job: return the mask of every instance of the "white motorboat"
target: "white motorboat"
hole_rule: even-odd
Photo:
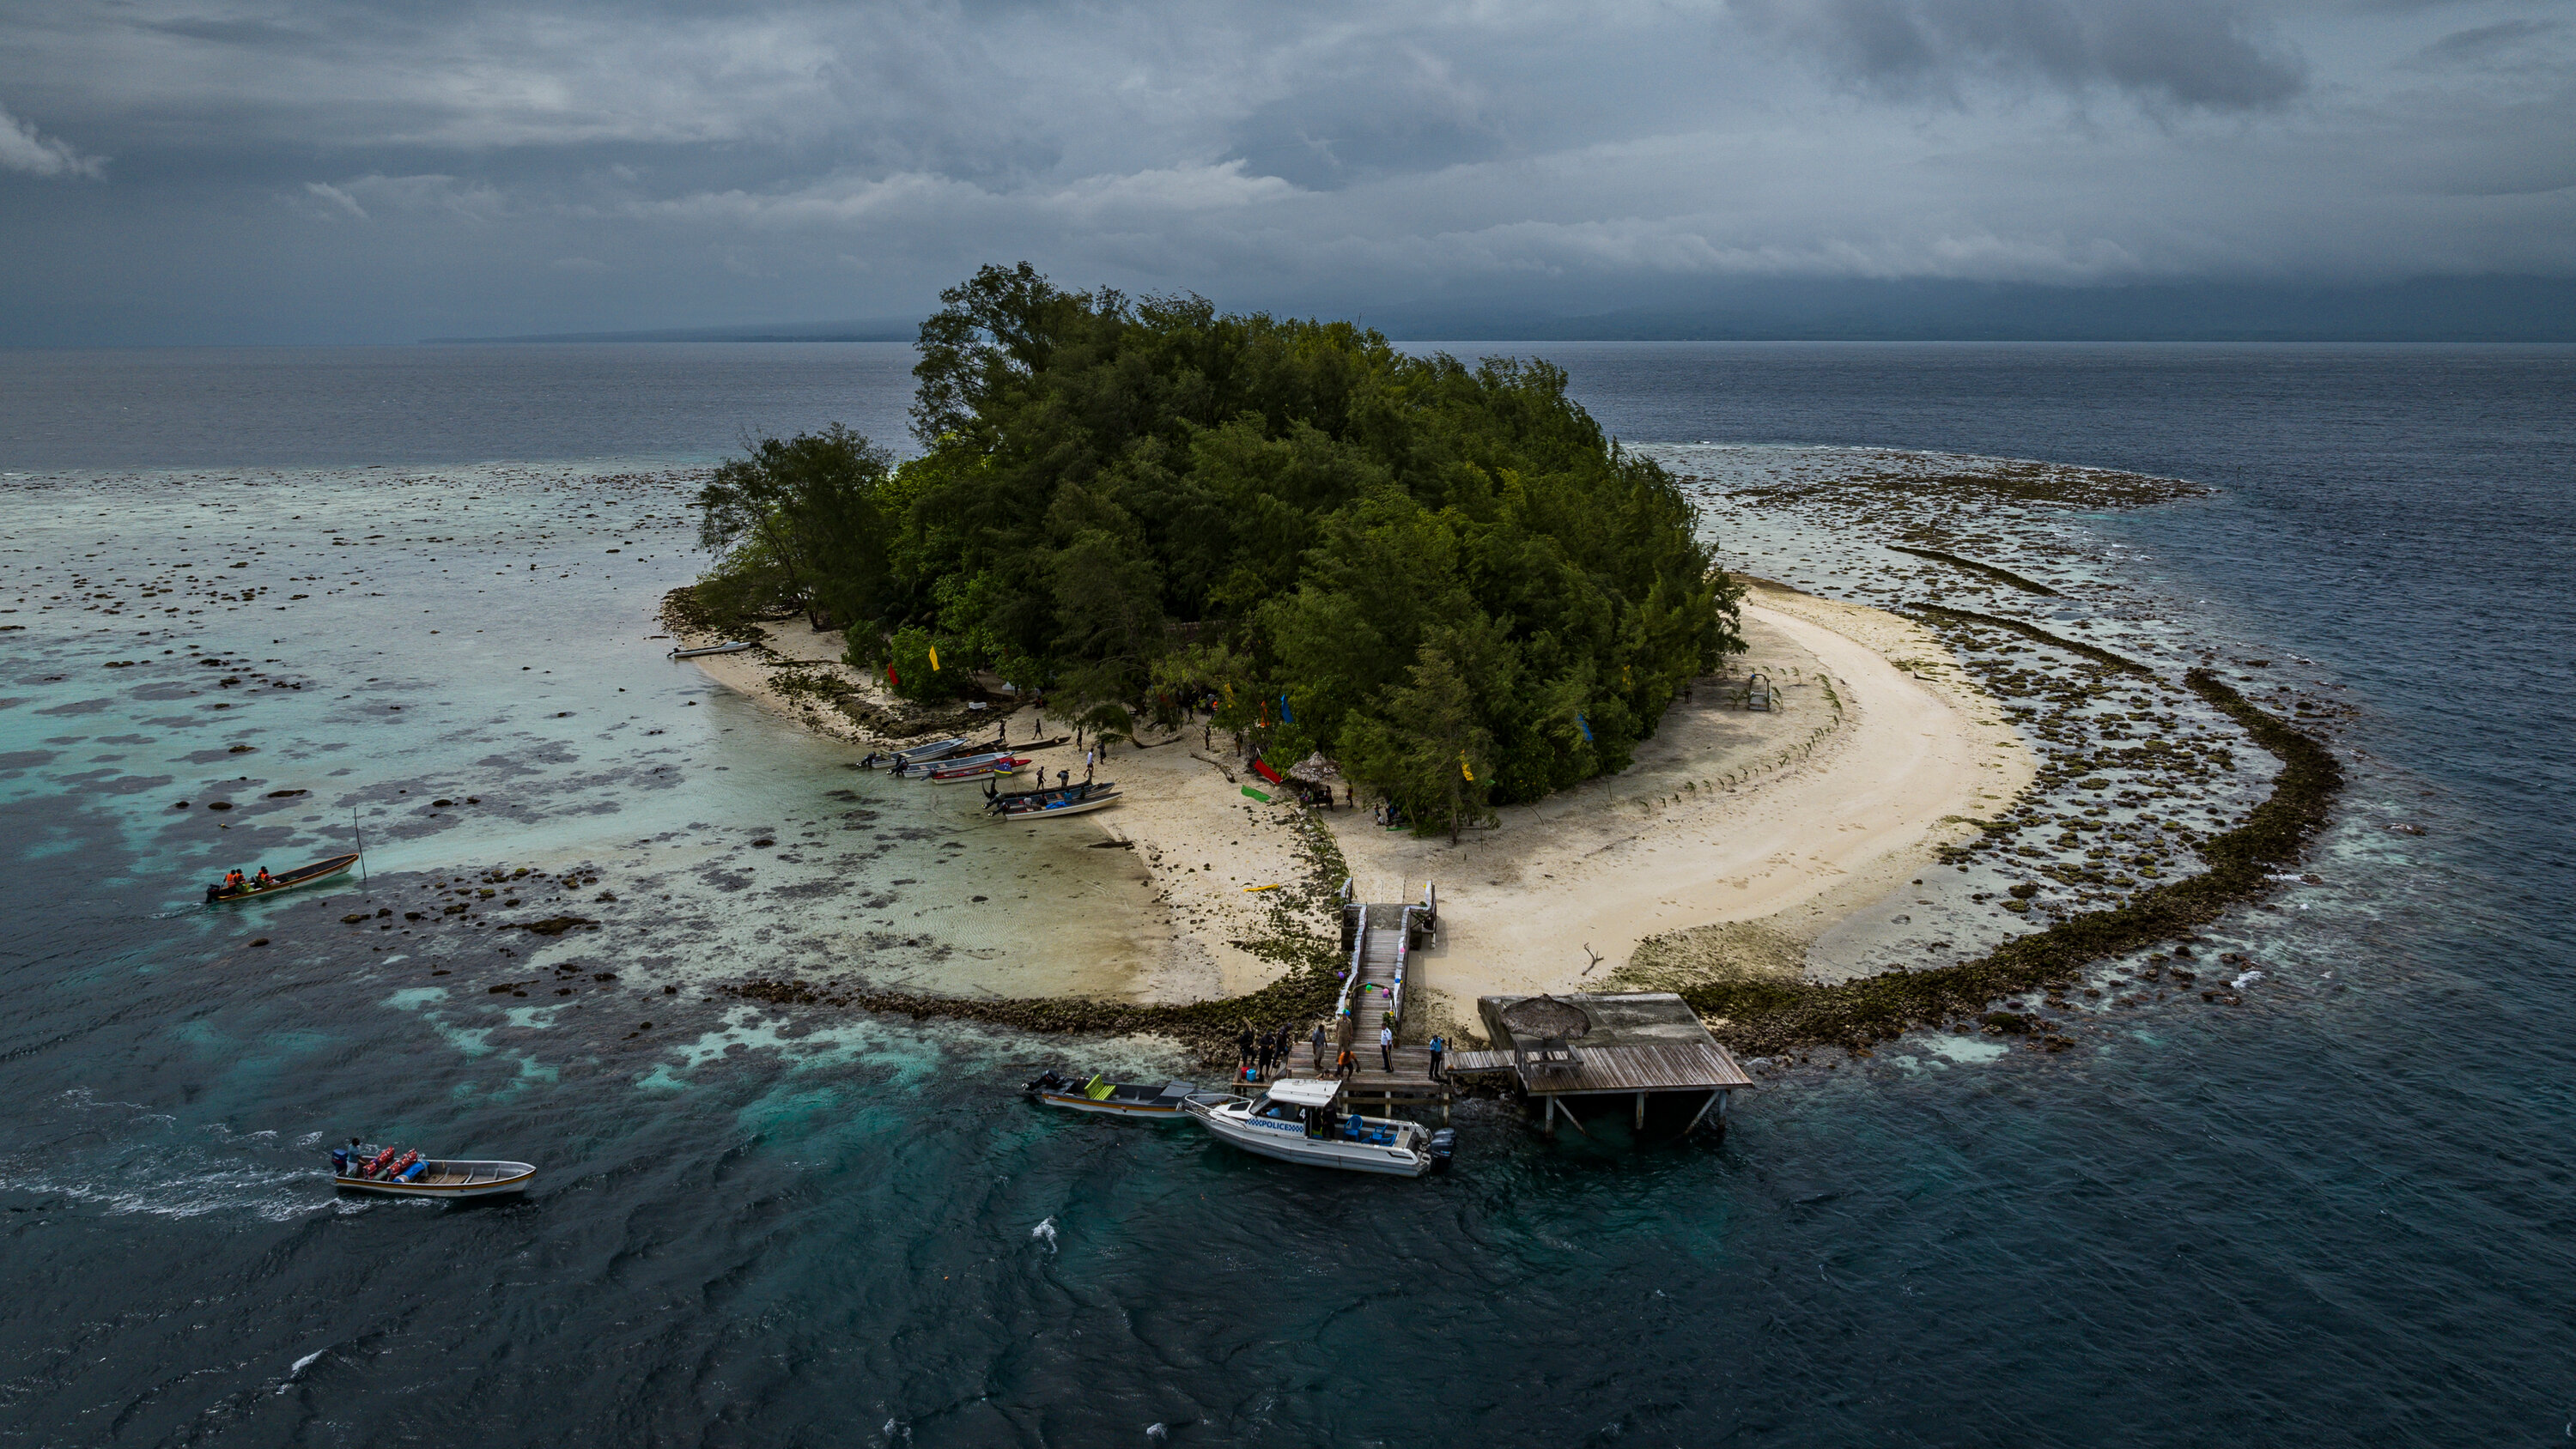
[[[344,1149],[333,1152],[334,1186],[341,1190],[409,1197],[460,1198],[523,1192],[531,1185],[536,1170],[531,1164],[505,1161],[423,1159],[415,1152],[403,1156],[362,1146],[353,1154]]]
[[[1215,1136],[1244,1150],[1285,1161],[1345,1170],[1413,1177],[1447,1166],[1455,1146],[1455,1129],[1433,1130],[1403,1119],[1368,1117],[1342,1110],[1343,1081],[1328,1079],[1288,1079],[1272,1082],[1258,1098],[1216,1093],[1196,1093],[1184,1100],[1184,1110]]]

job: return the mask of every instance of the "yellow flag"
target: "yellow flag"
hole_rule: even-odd
[[[1462,774],[1466,780],[1472,782],[1475,778],[1469,765],[1467,755],[1462,751],[1460,759]]]
[[[941,668],[935,646],[930,646],[928,652],[929,661],[933,670],[937,672]]]

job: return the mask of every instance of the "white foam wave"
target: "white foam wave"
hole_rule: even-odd
[[[1051,1215],[1032,1228],[1030,1234],[1031,1238],[1041,1242],[1049,1253],[1055,1253],[1057,1242],[1057,1230]]]

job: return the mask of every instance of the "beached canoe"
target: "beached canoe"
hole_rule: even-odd
[[[220,885],[207,886],[206,902],[210,904],[235,902],[275,894],[309,885],[341,875],[358,862],[360,856],[354,852],[328,858],[272,877],[270,884],[249,886],[228,891]]]
[[[932,784],[950,784],[1015,776],[1032,763],[1028,758],[1001,756],[987,759],[965,761],[954,765],[943,762],[922,777]]]
[[[1094,785],[1074,786],[1017,798],[997,798],[986,808],[1003,819],[1017,821],[1068,816],[1091,812],[1117,804],[1119,797],[1109,781]]]
[[[913,778],[924,778],[932,773],[967,768],[1011,757],[1012,751],[995,748],[948,755],[923,761],[900,761],[893,768],[897,775]]]
[[[667,654],[671,659],[688,659],[747,651],[757,647],[754,643],[745,641],[734,641],[714,645],[682,648],[676,647]]]
[[[873,751],[856,763],[863,768],[873,768],[917,765],[946,758],[972,748],[969,741],[963,737],[953,737],[895,751]]]
[[[340,1174],[335,1169],[334,1184],[338,1190],[407,1197],[462,1198],[525,1192],[532,1182],[536,1170],[531,1164],[503,1161],[422,1159],[412,1169],[391,1177],[374,1178]]]

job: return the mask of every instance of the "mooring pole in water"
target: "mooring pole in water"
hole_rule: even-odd
[[[357,812],[353,806],[352,813],[352,827],[357,846],[363,888],[367,882],[367,870],[364,858],[363,835],[358,822]]]

